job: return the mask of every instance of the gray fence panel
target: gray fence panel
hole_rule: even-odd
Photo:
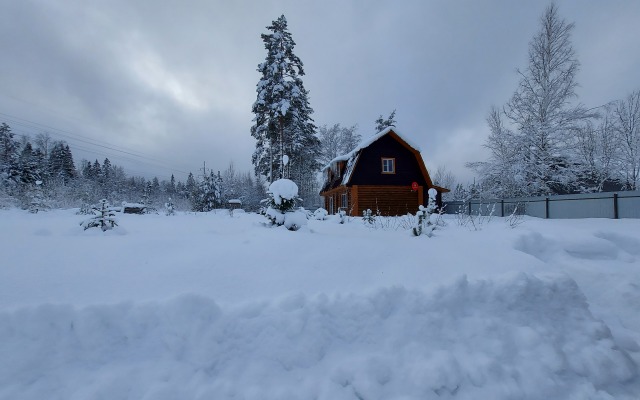
[[[546,218],[546,200],[543,198],[536,198],[524,203],[525,205],[525,214],[530,216],[542,218]]]
[[[549,198],[549,218],[567,219],[576,218],[615,218],[614,199],[614,193],[606,192],[608,193],[600,193],[578,194],[551,196]]]
[[[630,192],[618,193],[618,218],[640,218],[640,191]]]
[[[628,192],[617,192],[565,195],[542,197],[516,198],[502,200],[498,199],[474,200],[465,203],[460,201],[452,202],[446,202],[445,212],[449,214],[455,214],[460,212],[484,215],[506,216],[512,214],[514,210],[518,213],[541,218],[552,218],[556,219],[571,218],[640,218],[640,191],[630,191]]]

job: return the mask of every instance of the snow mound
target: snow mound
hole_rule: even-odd
[[[632,255],[640,255],[640,240],[628,235],[621,234],[613,232],[599,232],[594,235],[597,237],[606,240],[610,242],[622,250]]]
[[[593,399],[632,398],[638,379],[637,368],[625,352],[616,348],[607,325],[591,316],[585,298],[572,279],[555,277],[543,280],[526,274],[508,280],[468,282],[466,278],[431,293],[395,288],[382,289],[370,295],[294,296],[277,301],[250,304],[222,309],[211,299],[189,295],[163,303],[104,305],[77,309],[70,306],[48,305],[0,313],[0,399],[228,399],[434,399],[438,398],[489,399]]]
[[[565,253],[577,259],[588,260],[614,260],[621,259],[630,262],[635,261],[634,255],[640,254],[640,241],[631,236],[604,232],[598,232],[593,235],[586,235],[578,237],[566,238],[560,241],[546,237],[537,232],[530,232],[519,236],[514,243],[513,248],[535,257],[544,262],[549,263],[558,258],[560,254]]]

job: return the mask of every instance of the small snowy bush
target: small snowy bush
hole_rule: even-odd
[[[344,224],[346,220],[346,216],[347,214],[345,210],[344,209],[340,209],[338,212],[339,222],[340,224]]]
[[[328,216],[328,212],[326,209],[322,208],[318,208],[313,214],[312,217],[316,220],[326,220]]]
[[[519,205],[521,209],[523,207],[519,204],[516,204],[512,212],[506,219],[506,221],[510,228],[515,228],[524,222],[523,215],[519,208]]]
[[[107,231],[118,225],[115,218],[115,212],[110,208],[109,204],[105,198],[101,200],[100,208],[95,216],[80,223],[84,230],[95,227],[98,227],[102,229],[102,231]]]
[[[380,216],[380,214],[379,209],[376,214],[373,214],[371,210],[369,209],[368,209],[363,211],[363,221],[365,224],[374,225],[376,221],[376,217]]]
[[[426,208],[420,205],[417,214],[418,220],[417,225],[413,227],[412,232],[414,236],[420,236],[423,234],[429,237],[433,236],[433,231],[436,227],[437,223],[437,214],[434,214],[436,207],[436,199],[437,191],[431,187],[428,192],[429,197],[428,204]]]
[[[477,231],[481,230],[483,226],[491,222],[495,212],[495,202],[493,205],[489,204],[485,205],[481,203],[478,206],[477,214],[469,212],[470,208],[466,200],[461,207],[460,207],[456,217],[458,225],[464,227],[468,227],[470,230]]]
[[[268,189],[268,193],[269,197],[266,201],[266,208],[263,213],[268,219],[272,225],[284,225],[287,229],[295,231],[307,223],[307,217],[304,211],[295,209],[296,203],[298,199],[298,187],[294,182],[288,179],[281,179],[273,182]]]
[[[166,204],[165,202],[165,214],[168,216],[175,215],[175,207],[170,197],[168,200]]]
[[[42,186],[43,182],[39,180],[34,183],[33,189],[32,187],[28,194],[29,200],[28,210],[32,213],[36,213],[39,211],[48,209],[49,207],[48,203],[44,195]]]

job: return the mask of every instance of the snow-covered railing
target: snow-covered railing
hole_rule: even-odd
[[[528,197],[501,199],[473,199],[469,201],[450,201],[444,203],[446,213],[451,214],[461,213],[478,215],[508,216],[514,213],[542,218],[560,219],[575,218],[640,218],[640,191],[621,191],[614,192]]]

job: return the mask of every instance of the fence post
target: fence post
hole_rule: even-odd
[[[471,199],[469,199],[469,215],[471,215]]]
[[[501,217],[504,217],[504,199],[501,199]]]
[[[618,209],[618,194],[614,192],[613,197],[614,216],[614,219],[618,219],[619,218]]]
[[[546,197],[545,200],[545,218],[548,219],[549,217],[549,197]]]

